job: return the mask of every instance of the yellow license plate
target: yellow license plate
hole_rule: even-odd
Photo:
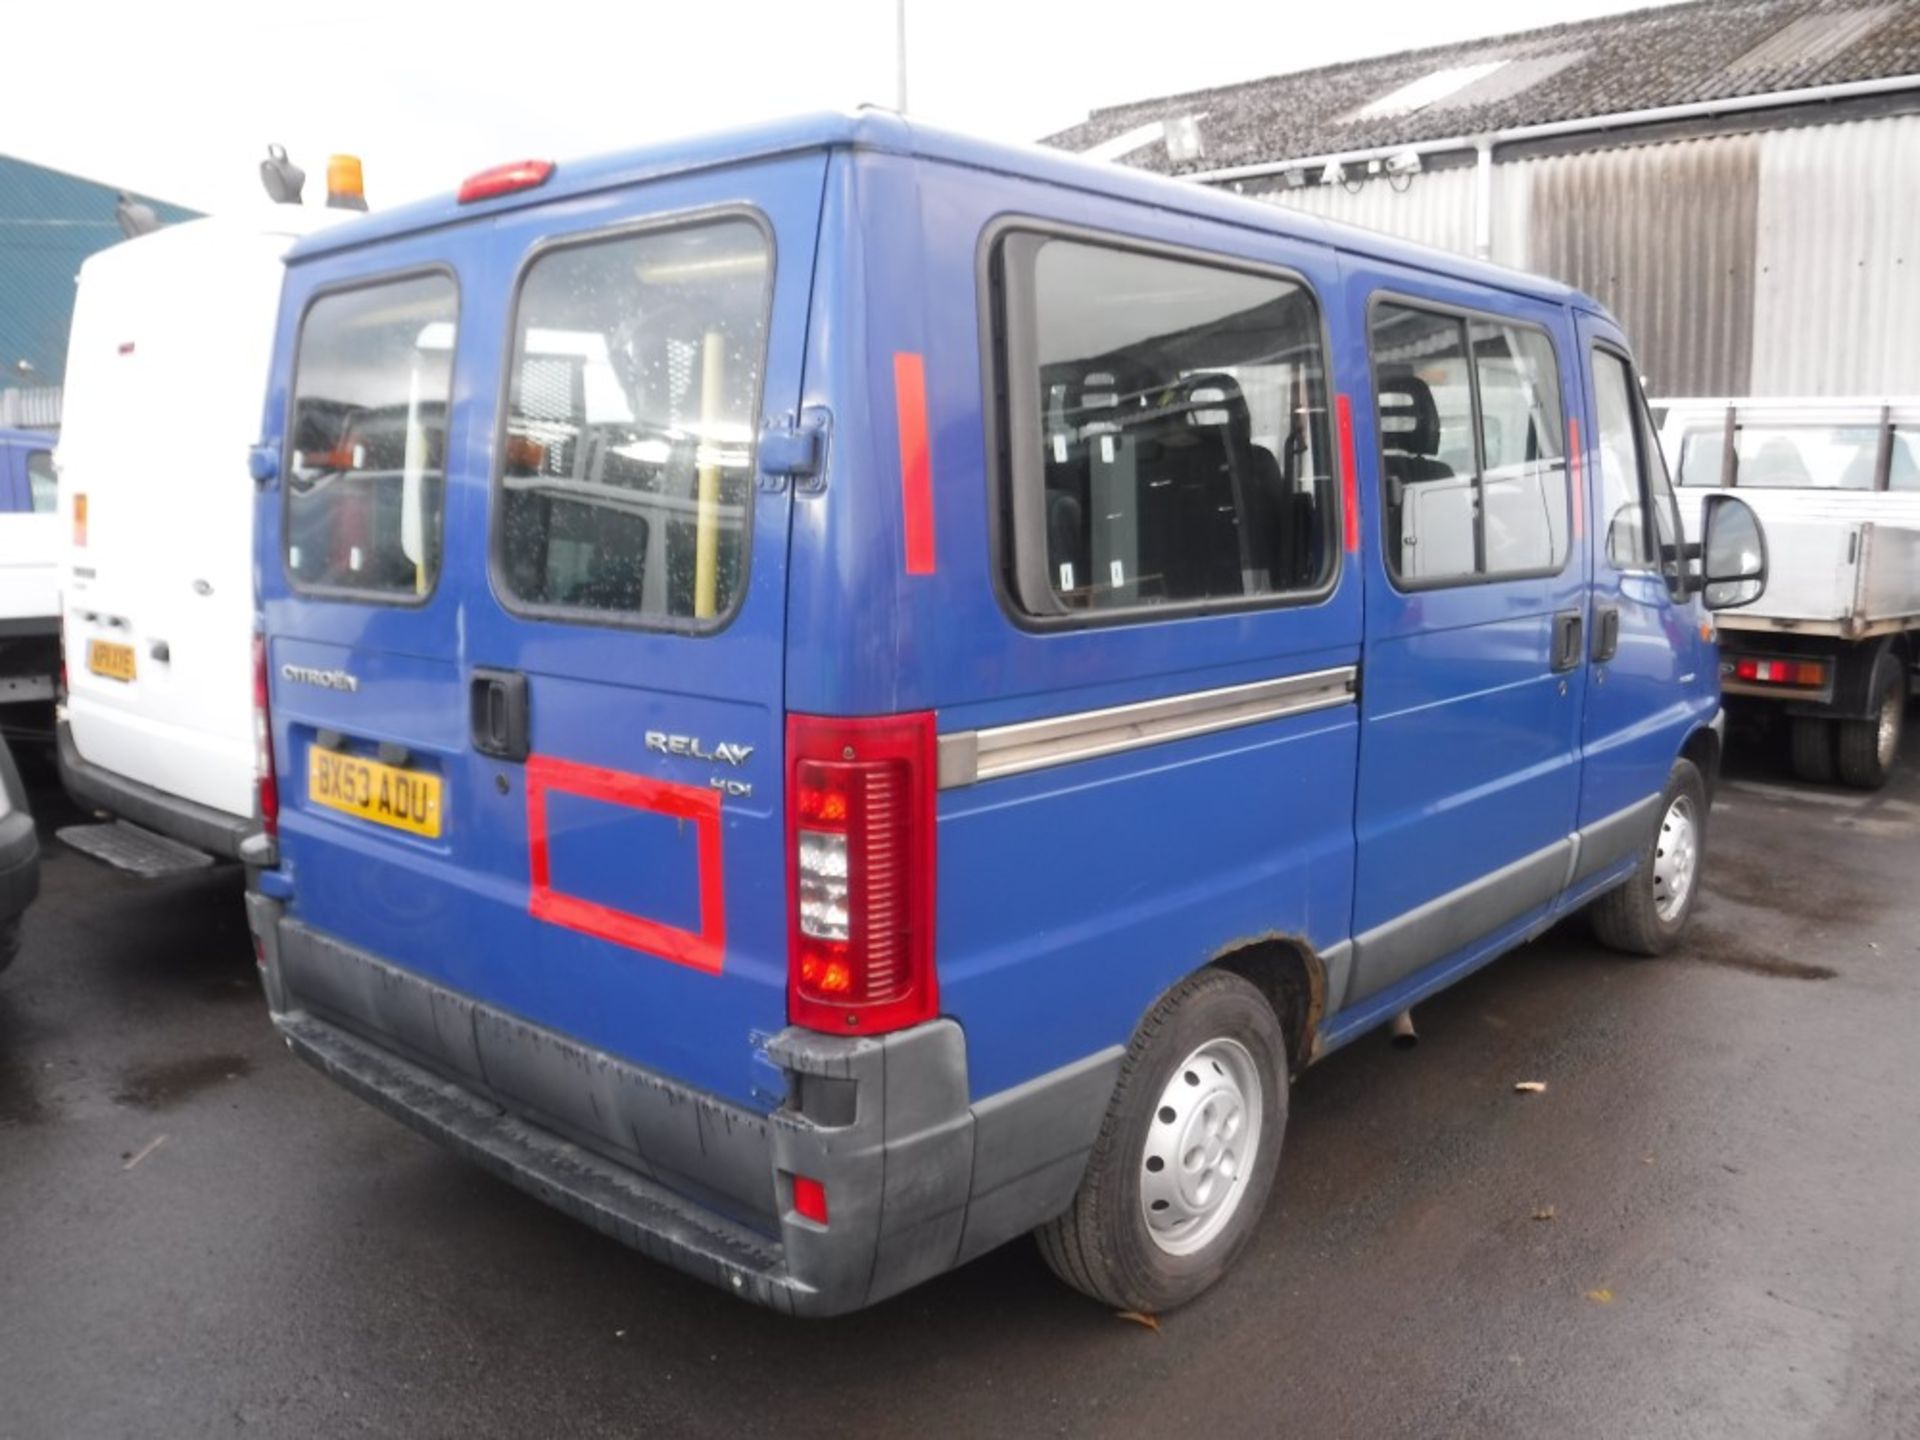
[[[442,831],[441,777],[316,747],[309,751],[308,794],[312,802],[371,822],[431,838],[438,838]]]
[[[90,639],[88,643],[88,668],[93,673],[120,681],[132,682],[136,675],[135,652],[132,646]]]

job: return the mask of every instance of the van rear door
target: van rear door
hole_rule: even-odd
[[[575,197],[386,247],[380,284],[321,291],[306,314],[296,377],[285,557],[308,596],[269,606],[286,860],[295,880],[290,917],[499,1010],[738,1103],[766,1111],[780,1097],[754,1082],[755,1041],[785,1024],[786,918],[781,769],[787,491],[759,468],[759,433],[797,407],[826,157],[812,154]],[[534,1109],[565,1116],[578,1096],[519,1094]],[[444,452],[444,560],[434,536]]]

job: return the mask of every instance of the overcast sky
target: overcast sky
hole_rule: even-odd
[[[664,5],[641,0],[380,0],[251,0],[9,0],[1,26],[9,62],[0,96],[0,152],[208,211],[258,200],[257,162],[269,141],[282,142],[309,173],[308,201],[318,201],[329,151],[361,154],[375,207],[454,188],[464,173],[507,158],[577,156],[782,113],[894,99],[894,0],[702,0]],[[1378,54],[1638,8],[1645,0],[1479,0],[1468,6],[1428,0],[1108,0],[1095,4],[1024,0],[908,0],[909,112],[938,123],[1006,139],[1035,139],[1107,105]]]

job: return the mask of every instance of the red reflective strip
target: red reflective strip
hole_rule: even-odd
[[[539,919],[710,973],[720,973],[724,962],[725,924],[721,835],[721,793],[715,789],[660,781],[639,775],[537,755],[526,761],[527,820],[530,862],[530,913]],[[698,933],[552,889],[546,797],[550,790],[694,822],[698,855],[700,929]]]
[[[1584,516],[1586,507],[1584,495],[1580,432],[1577,418],[1570,416],[1568,420],[1570,465],[1572,486],[1573,511],[1572,516],[1572,534],[1577,539],[1584,535]]]
[[[895,352],[894,369],[904,523],[906,573],[913,575],[933,574],[936,567],[923,356],[913,352]]]
[[[1358,553],[1360,532],[1357,496],[1358,491],[1356,471],[1351,403],[1348,396],[1343,393],[1336,396],[1336,416],[1341,475],[1345,550],[1349,553]]]

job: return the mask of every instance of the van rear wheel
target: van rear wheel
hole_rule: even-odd
[[[1143,1020],[1122,1063],[1118,1085],[1070,1209],[1035,1232],[1042,1255],[1057,1275],[1078,1290],[1117,1308],[1153,1314],[1185,1304],[1216,1282],[1243,1248],[1271,1192],[1286,1118],[1288,1068],[1285,1038],[1270,1003],[1250,982],[1225,971],[1207,969],[1172,989]]]
[[[1626,953],[1651,956],[1667,953],[1678,942],[1697,898],[1706,836],[1707,807],[1703,777],[1691,760],[1676,760],[1661,799],[1661,818],[1637,866],[1627,881],[1592,901],[1590,913],[1596,936],[1608,947]]]
[[[1907,690],[1905,666],[1896,654],[1883,652],[1875,663],[1870,692],[1873,707],[1871,718],[1838,722],[1836,750],[1839,776],[1849,786],[1864,789],[1878,789],[1886,784],[1896,763],[1903,733]]]

